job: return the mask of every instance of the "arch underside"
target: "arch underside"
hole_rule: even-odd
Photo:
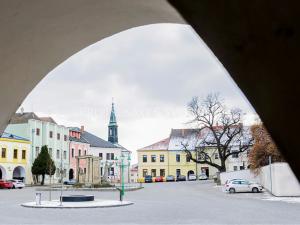
[[[299,36],[299,14],[300,4],[297,0],[272,2],[264,1],[194,1],[170,0],[171,4],[179,11],[181,15],[166,1],[129,0],[115,1],[98,0],[84,1],[78,0],[26,1],[18,0],[12,1],[6,0],[1,2],[0,13],[0,24],[1,28],[0,43],[0,102],[1,106],[0,119],[0,129],[3,130],[8,123],[10,118],[28,94],[45,75],[66,59],[82,49],[108,36],[133,27],[156,23],[185,23],[181,16],[191,25],[211,49],[231,75],[259,114],[299,179],[300,171],[299,155],[297,134],[299,122],[297,118],[300,112],[297,76],[300,47]]]

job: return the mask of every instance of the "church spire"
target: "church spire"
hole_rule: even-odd
[[[108,127],[108,141],[114,144],[117,143],[118,143],[118,127],[116,119],[115,111],[114,106],[114,102],[112,102],[112,106],[111,110],[110,119]]]

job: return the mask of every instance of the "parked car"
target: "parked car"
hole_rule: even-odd
[[[21,180],[13,179],[12,180],[8,180],[10,183],[11,181],[13,185],[12,188],[15,189],[16,188],[21,189],[25,187],[25,185]]]
[[[66,185],[72,185],[76,184],[76,180],[74,179],[70,179],[72,180],[65,181],[63,182],[65,186]]]
[[[1,180],[0,181],[0,188],[5,189],[9,189],[13,188],[13,183],[9,181]]]
[[[186,181],[186,176],[182,175],[178,175],[180,176],[177,176],[176,181]]]
[[[145,177],[145,183],[152,183],[153,182],[152,177],[153,176],[147,175]]]
[[[243,192],[250,192],[257,193],[262,191],[263,187],[259,184],[253,182],[247,181],[249,180],[237,179],[239,180],[235,179],[237,180],[233,180],[227,181],[229,182],[225,184],[225,191],[230,192],[228,193]]]
[[[199,176],[199,180],[207,180],[208,178],[206,174],[200,174]]]
[[[156,177],[155,178],[155,182],[163,182],[163,176],[158,176]]]
[[[143,177],[139,178],[137,180],[138,183],[144,183],[145,182],[145,178]]]
[[[175,177],[172,175],[168,175],[166,178],[166,182],[174,182],[175,181]]]
[[[189,182],[190,181],[194,181],[198,179],[197,178],[195,174],[190,174],[188,177]]]

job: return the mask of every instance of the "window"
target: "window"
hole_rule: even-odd
[[[16,149],[14,149],[13,156],[14,159],[17,159],[18,157],[18,150]]]
[[[101,167],[100,170],[100,174],[102,177],[103,173],[103,167]]]
[[[81,156],[81,150],[79,148],[78,152],[78,156]]]
[[[233,167],[234,171],[237,171],[237,166],[235,166]]]
[[[84,174],[86,174],[87,170],[86,172],[86,168],[84,168]]]
[[[1,156],[2,158],[6,158],[6,148],[2,148]]]
[[[64,141],[67,141],[67,135],[64,135]]]
[[[60,140],[60,133],[57,133],[57,140]]]
[[[110,153],[106,153],[106,160],[110,160]]]
[[[180,154],[176,154],[176,162],[180,162]]]
[[[49,134],[49,138],[53,138],[53,131],[50,131]]]
[[[146,163],[147,161],[147,155],[143,155],[143,162]]]
[[[233,153],[232,156],[232,158],[238,158],[239,153],[238,155],[238,153]]]
[[[85,149],[84,154],[85,155],[87,155],[87,151]]]
[[[36,147],[36,158],[39,154],[39,147]]]
[[[147,169],[143,169],[143,177],[147,176],[148,170]]]
[[[114,160],[114,153],[111,153],[111,158],[109,159]]]
[[[26,150],[22,150],[22,159],[25,160],[26,158]]]
[[[109,174],[108,172],[109,176],[114,176],[114,167],[110,167],[109,169],[108,167],[108,170]]]
[[[163,176],[164,178],[165,174],[165,169],[160,169],[160,176]]]
[[[186,155],[186,162],[190,162],[190,160],[191,160],[189,155]]]
[[[51,158],[52,158],[52,148],[49,148],[48,151]]]
[[[214,156],[215,159],[219,159],[219,154],[217,153],[215,153]]]
[[[60,150],[57,150],[56,154],[56,158],[59,159],[60,157]]]
[[[151,162],[156,162],[156,155],[151,155]]]
[[[151,169],[151,175],[152,177],[156,177],[156,169]]]
[[[65,151],[64,150],[63,155],[63,156],[65,160],[67,156],[67,152]]]
[[[40,134],[40,129],[38,128],[36,128],[36,135],[39,136]]]
[[[99,156],[102,160],[103,156],[103,153],[99,153]]]
[[[71,151],[71,157],[74,158],[74,148],[72,148]]]
[[[164,155],[160,155],[160,162],[164,162]]]
[[[244,170],[245,169],[244,166],[240,166],[240,170]]]

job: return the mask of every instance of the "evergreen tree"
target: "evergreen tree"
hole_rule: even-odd
[[[45,175],[54,175],[56,168],[53,160],[52,160],[50,155],[49,155],[47,146],[45,145],[46,146],[42,146],[40,154],[39,154],[35,160],[31,169],[33,175],[42,175],[42,178],[41,185],[45,185],[44,184]]]

